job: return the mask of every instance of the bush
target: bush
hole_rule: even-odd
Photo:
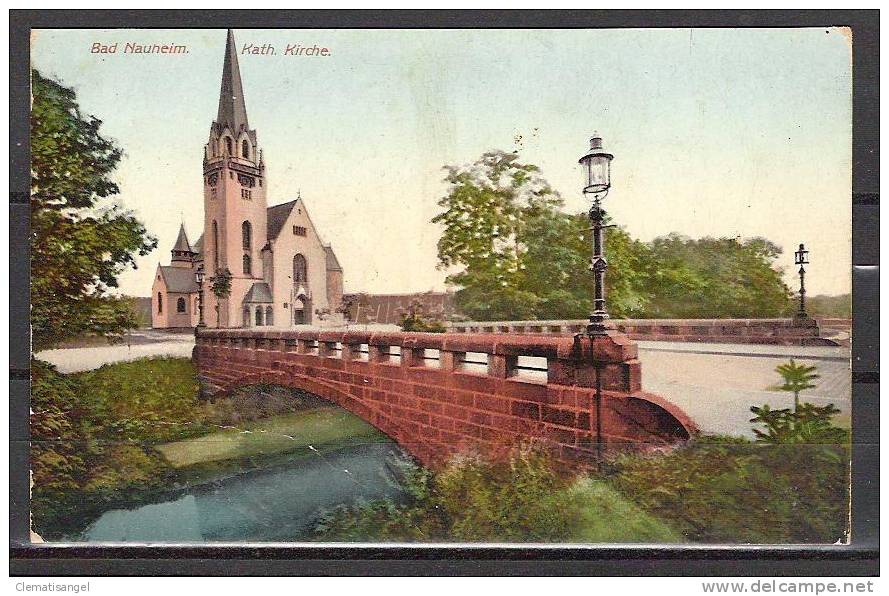
[[[32,359],[31,426],[31,465],[33,482],[31,512],[35,531],[46,539],[59,538],[80,528],[93,516],[111,504],[122,505],[148,491],[165,487],[172,473],[170,467],[150,445],[202,433],[206,428],[197,391],[198,385],[192,363],[187,359],[159,358],[108,365],[96,370],[73,375],[60,375],[53,366]]]
[[[645,455],[626,455],[616,460],[616,474],[609,479],[622,493],[630,497],[644,509],[676,527],[687,540],[695,542],[756,543],[833,543],[846,537],[848,516],[848,451],[846,445],[764,445],[730,437],[704,437],[669,454]]]
[[[439,474],[401,462],[398,466],[405,495],[401,503],[386,500],[360,503],[354,506],[342,506],[322,514],[316,528],[317,539],[328,541],[363,541],[556,542],[676,542],[682,538],[679,534],[644,512],[603,483],[582,478],[572,482],[553,473],[550,460],[538,451],[526,447],[515,449],[506,461],[493,462],[477,457],[456,458]]]

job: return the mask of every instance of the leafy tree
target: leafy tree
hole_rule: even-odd
[[[561,199],[540,175],[537,166],[519,163],[517,155],[500,151],[490,151],[472,164],[461,166],[446,166],[449,191],[437,203],[444,209],[432,221],[445,227],[437,247],[440,268],[456,268],[460,269],[448,276],[448,282],[462,287],[455,295],[456,304],[467,315],[478,318],[532,317],[539,297],[524,287],[528,233],[526,228],[528,219],[546,214],[562,204]]]
[[[121,148],[99,134],[101,120],[81,113],[73,90],[32,70],[31,153],[31,321],[34,345],[42,347],[86,332],[112,338],[139,324],[129,302],[112,298],[108,291],[118,286],[117,276],[128,267],[135,267],[135,255],[147,255],[158,243],[132,213],[106,201],[120,191],[111,176],[122,156]]]
[[[821,377],[816,372],[816,366],[807,366],[802,364],[798,364],[791,358],[789,363],[780,365],[775,369],[781,376],[784,382],[780,390],[794,392],[794,412],[799,411],[799,393],[804,390],[815,388],[814,381]]]
[[[650,243],[650,261],[655,267],[646,286],[649,302],[646,307],[644,316],[654,318],[709,318],[732,317],[747,318],[785,316],[792,312],[791,293],[781,278],[781,272],[773,267],[772,263],[781,253],[781,249],[767,240],[760,238],[742,240],[735,238],[703,238],[696,240],[676,234],[657,238]]]
[[[220,327],[220,301],[228,299],[231,294],[231,286],[232,274],[226,266],[223,270],[218,270],[214,276],[210,280],[210,288],[214,295],[217,299],[215,307],[216,315],[216,326]]]
[[[592,310],[593,275],[588,270],[591,250],[590,225],[586,214],[568,214],[562,211],[562,200],[541,176],[536,166],[520,163],[516,155],[493,150],[469,166],[447,166],[448,193],[438,201],[443,210],[432,221],[445,227],[438,245],[439,267],[452,271],[446,281],[459,287],[454,299],[461,313],[476,320],[541,319],[583,318]],[[605,282],[609,312],[616,317],[679,318],[760,317],[788,315],[792,310],[791,294],[773,263],[782,251],[766,239],[706,238],[694,240],[674,233],[646,244],[634,239],[618,226],[606,230],[607,257],[610,265]]]

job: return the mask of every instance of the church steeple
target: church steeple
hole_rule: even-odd
[[[216,123],[220,130],[227,125],[234,135],[238,135],[241,131],[249,129],[235,41],[233,33],[229,28],[227,38],[224,60],[217,117]]]

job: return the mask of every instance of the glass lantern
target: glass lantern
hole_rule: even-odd
[[[610,165],[613,155],[604,151],[601,137],[596,132],[590,141],[590,151],[578,161],[584,167],[585,185],[583,193],[596,194],[606,192],[610,187]]]
[[[799,246],[799,250],[795,252],[795,264],[800,265],[809,264],[808,255],[809,251],[805,249],[804,244],[801,243]]]
[[[195,279],[198,284],[203,284],[205,277],[203,266],[199,266],[201,267],[198,267],[195,273]]]

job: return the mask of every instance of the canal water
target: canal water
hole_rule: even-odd
[[[151,503],[132,508],[107,511],[78,535],[69,537],[70,541],[191,543],[210,542],[284,542],[310,539],[320,512],[338,505],[387,497],[397,499],[402,495],[392,463],[393,458],[404,454],[395,443],[374,442],[325,454],[314,453],[275,467],[253,471],[170,493]]]

